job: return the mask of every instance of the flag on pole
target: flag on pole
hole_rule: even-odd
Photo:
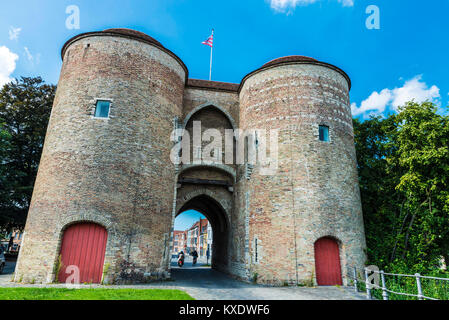
[[[212,49],[213,45],[213,42],[214,32],[212,29],[212,32],[211,36],[205,41],[201,43],[208,46],[210,46]]]
[[[213,49],[214,30],[215,29],[212,29],[212,33],[211,36],[205,41],[201,43],[208,46],[211,48],[210,61],[210,68],[209,81],[211,81],[212,73]]]

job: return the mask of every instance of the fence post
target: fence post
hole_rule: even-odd
[[[368,270],[369,269],[365,268],[365,282],[367,298],[369,300],[373,299],[372,298],[371,293],[371,286],[369,280]]]
[[[382,292],[383,300],[389,300],[388,294],[386,286],[384,271],[382,271],[384,270],[380,271],[382,284]]]
[[[355,292],[358,292],[358,285],[357,272],[357,268],[355,267],[353,267],[353,271],[354,281]]]
[[[418,298],[419,300],[423,300],[424,297],[421,284],[420,278],[420,274],[418,273],[415,274],[415,275],[417,283],[418,294]]]

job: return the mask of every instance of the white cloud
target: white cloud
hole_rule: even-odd
[[[20,57],[16,54],[12,52],[5,46],[0,46],[0,85],[1,87],[5,84],[13,80],[10,76],[14,71],[16,67],[16,62],[19,58]]]
[[[364,113],[368,111],[372,111],[374,110],[380,113],[384,112],[387,106],[392,98],[392,93],[389,89],[385,89],[380,92],[373,92],[368,99],[364,100],[358,109],[354,102],[351,106],[352,112],[354,116],[357,116]]]
[[[10,26],[9,33],[9,39],[11,40],[15,40],[17,41],[19,37],[19,35],[22,29],[20,28],[16,28],[12,26]]]
[[[403,87],[394,89],[393,92],[394,98],[392,104],[395,109],[399,106],[404,105],[408,101],[415,99],[416,102],[420,103],[428,100],[433,102],[437,102],[440,97],[440,90],[437,86],[433,85],[432,87],[428,88],[425,82],[422,81],[422,75],[419,75],[408,81],[407,81]]]
[[[40,63],[40,59],[41,55],[42,54],[38,53],[34,55],[31,52],[28,47],[24,47],[25,54],[27,58],[27,59],[31,64],[33,66],[37,65]]]
[[[354,6],[354,0],[338,0],[338,2],[343,3],[341,4],[345,7],[350,7]]]
[[[34,57],[33,59],[33,56],[29,50],[28,47],[24,47],[25,52],[28,60],[31,61],[33,61]]]
[[[303,6],[311,4],[322,0],[270,0],[270,4],[272,9],[279,12],[284,12],[289,11],[297,6]],[[354,6],[354,0],[338,0],[338,2],[342,4],[345,7],[350,7]]]
[[[406,102],[413,100],[419,103],[426,101],[437,103],[440,97],[440,89],[434,85],[429,88],[427,84],[422,79],[422,75],[418,75],[413,78],[405,82],[403,86],[392,90],[388,89],[383,89],[380,93],[374,92],[365,100],[361,104],[358,108],[356,103],[352,103],[351,109],[354,116],[358,116],[364,114],[365,116],[373,114],[381,114],[386,110],[387,106],[391,106],[395,111],[400,106],[405,105]]]

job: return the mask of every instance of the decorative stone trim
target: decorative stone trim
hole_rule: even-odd
[[[183,70],[185,75],[184,78],[184,83],[187,83],[188,79],[188,71],[187,67],[181,59],[175,54],[171,51],[164,47],[160,42],[149,36],[145,34],[132,30],[130,32],[125,29],[106,29],[108,30],[100,31],[88,32],[77,35],[73,37],[66,42],[61,50],[61,57],[63,61],[64,59],[65,53],[72,44],[78,41],[86,38],[95,37],[102,37],[100,36],[117,38],[119,37],[131,40],[132,41],[137,41],[145,43],[163,52],[175,60]]]
[[[343,244],[339,237],[335,236],[334,233],[330,232],[322,231],[317,231],[315,235],[314,240],[315,241],[311,242],[313,245],[319,240],[323,238],[331,238],[335,240],[340,245],[338,246],[342,246]]]
[[[71,225],[78,223],[87,222],[91,222],[96,223],[104,227],[108,232],[108,234],[115,234],[115,229],[113,223],[103,216],[98,214],[86,213],[80,214],[73,214],[66,216],[60,220],[54,234],[54,239],[59,239],[62,232],[66,229]]]
[[[237,124],[236,123],[230,114],[223,108],[214,103],[208,102],[199,106],[198,106],[188,113],[183,123],[183,128],[185,129],[187,125],[187,124],[193,115],[203,109],[209,107],[213,107],[224,113],[230,122],[234,130],[238,128]]]
[[[199,168],[216,169],[220,171],[222,171],[232,176],[234,183],[236,180],[236,170],[230,166],[222,164],[209,164],[203,163],[201,164],[196,164],[182,165],[182,166],[179,172],[180,174],[185,171],[194,169]]]
[[[222,199],[217,197],[217,195],[215,192],[208,190],[204,188],[201,188],[188,193],[179,198],[177,199],[179,199],[176,204],[176,213],[178,214],[181,208],[187,203],[191,200],[199,196],[204,195],[208,196],[220,205],[222,210],[223,210],[227,225],[231,227],[230,214],[229,210],[232,210],[232,208],[227,209],[229,207],[227,203]]]

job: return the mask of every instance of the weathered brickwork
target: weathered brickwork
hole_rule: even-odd
[[[136,283],[170,276],[170,251],[175,217],[184,211],[194,209],[206,215],[213,227],[213,267],[239,278],[273,285],[315,281],[314,243],[322,237],[331,236],[339,242],[343,277],[351,265],[363,265],[365,244],[349,97],[349,78],[338,68],[309,58],[289,57],[273,61],[245,77],[240,85],[188,79],[188,71],[182,61],[153,38],[131,30],[114,29],[84,34],[69,40],[63,49],[63,64],[27,222],[24,239],[16,270],[15,281],[54,282],[61,242],[65,229],[72,224],[88,221],[104,226],[108,232],[105,262],[109,269],[104,280],[110,283]],[[262,176],[258,164],[253,168],[247,164],[172,163],[169,157],[175,142],[170,139],[173,128],[185,129],[192,135],[193,121],[201,121],[202,131],[215,128],[224,136],[225,129],[279,129],[279,169],[275,175]],[[111,100],[110,117],[102,119],[94,117],[96,100]],[[319,124],[330,127],[330,142],[321,142],[318,135]],[[196,149],[190,143],[190,152],[193,157]]]
[[[106,36],[89,36],[72,43],[65,52],[64,61],[49,125],[26,228],[26,246],[22,250],[16,274],[16,280],[47,282],[54,280],[53,267],[58,258],[62,231],[68,226],[61,223],[69,216],[72,221],[108,221],[108,240],[105,264],[110,264],[111,280],[140,281],[144,273],[167,273],[164,251],[169,242],[173,193],[173,185],[159,181],[174,181],[175,170],[169,159],[172,142],[166,137],[173,128],[174,118],[182,116],[182,104],[185,81],[185,71],[182,65],[170,55],[149,44],[122,37]],[[110,117],[103,119],[93,118],[96,99],[107,99],[112,101]]]
[[[249,192],[249,208],[250,274],[258,274],[258,281],[276,284],[314,281],[315,262],[314,257],[314,243],[323,236],[333,236],[340,244],[341,264],[345,275],[347,266],[363,264],[365,241],[357,177],[356,161],[347,80],[340,73],[326,66],[294,63],[280,66],[273,66],[252,75],[244,82],[240,95],[241,101],[240,128],[263,128],[279,130],[278,173],[273,176],[262,176],[256,168],[249,181],[242,186],[243,191]],[[320,142],[318,126],[323,124],[330,127],[330,142]],[[256,239],[258,260],[254,259]]]

